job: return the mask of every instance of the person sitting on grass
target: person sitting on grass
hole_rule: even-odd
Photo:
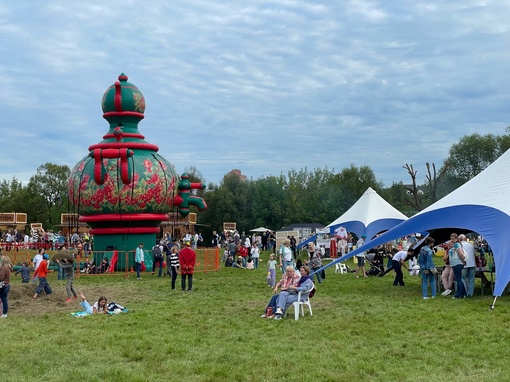
[[[238,268],[245,269],[243,262],[243,260],[242,256],[238,256],[237,261],[232,265],[234,268]]]
[[[99,267],[97,270],[99,274],[107,273],[108,272],[109,264],[108,259],[105,257],[104,257],[101,262]]]
[[[85,312],[89,314],[104,314],[108,313],[107,308],[107,301],[106,297],[103,296],[99,297],[98,301],[94,303],[93,307],[89,304],[83,292],[80,292],[80,296],[82,300],[83,301],[79,303],[84,309]]]
[[[276,303],[276,310],[274,319],[281,319],[285,312],[286,307],[292,304],[298,300],[298,293],[301,292],[311,291],[315,285],[309,275],[310,273],[310,268],[305,265],[300,268],[301,277],[299,281],[297,286],[291,285],[288,287],[287,291],[284,291],[279,294]],[[301,294],[301,301],[306,301],[308,294]]]

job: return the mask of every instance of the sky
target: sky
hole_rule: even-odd
[[[102,117],[101,98],[122,72],[140,89],[146,100],[145,117],[138,126],[147,141],[159,145],[159,153],[173,164],[179,174],[193,165],[207,182],[219,183],[228,171],[236,168],[253,180],[294,170],[324,168],[337,172],[352,165],[370,167],[384,186],[411,180],[403,166],[409,162],[418,172],[418,182],[424,181],[426,161],[441,166],[451,146],[467,134],[503,134],[510,123],[510,22],[510,2],[498,0],[429,1],[291,0],[153,0],[146,2],[123,0],[73,2],[61,0],[13,1],[0,3],[0,148],[0,179],[27,182],[39,166],[48,162],[72,167],[88,154],[88,147],[101,141],[109,126]]]

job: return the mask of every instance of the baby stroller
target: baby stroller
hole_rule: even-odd
[[[381,274],[385,271],[384,262],[384,256],[383,251],[378,251],[376,252],[371,252],[367,253],[366,257],[366,261],[370,264],[370,268],[367,272],[369,276],[376,276]]]

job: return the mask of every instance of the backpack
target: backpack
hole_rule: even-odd
[[[155,245],[152,250],[152,253],[154,260],[162,260],[163,258],[163,257],[162,253],[161,248],[159,245]]]

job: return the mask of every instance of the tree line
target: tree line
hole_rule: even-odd
[[[440,166],[430,163],[425,163],[426,179],[421,185],[416,182],[416,170],[413,164],[401,164],[410,177],[409,183],[399,182],[387,187],[378,181],[371,167],[352,164],[338,172],[326,168],[291,170],[285,175],[263,177],[258,179],[246,179],[235,172],[227,173],[218,184],[210,183],[205,190],[196,192],[208,203],[208,209],[198,214],[199,231],[208,236],[213,230],[220,231],[224,222],[236,222],[239,229],[247,231],[258,226],[264,226],[277,230],[289,224],[311,222],[328,224],[349,209],[370,186],[382,197],[405,215],[411,216],[438,200],[471,179],[493,162],[510,147],[510,127],[504,135],[489,134],[484,136],[473,134],[462,138],[450,148],[448,156]],[[0,181],[0,212],[26,212],[30,222],[41,222],[45,228],[55,228],[60,222],[60,215],[74,210],[68,205],[67,189],[70,172],[69,166],[46,163],[37,168],[36,172],[25,186],[16,178]],[[198,169],[192,166],[186,169],[191,182],[203,182],[204,178]]]

